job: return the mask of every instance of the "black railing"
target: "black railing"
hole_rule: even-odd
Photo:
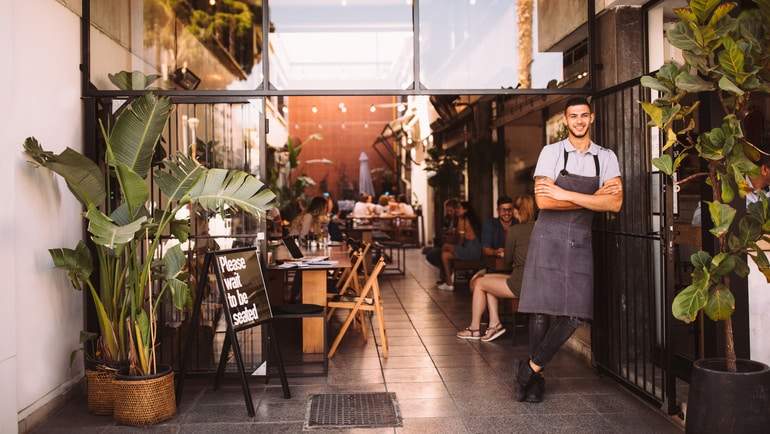
[[[625,198],[623,209],[619,214],[602,214],[596,221],[594,243],[595,259],[595,317],[592,329],[592,343],[595,361],[599,368],[645,398],[659,404],[676,399],[672,385],[668,352],[668,294],[666,280],[665,224],[666,220],[665,180],[660,174],[652,172],[651,160],[653,148],[646,119],[638,101],[649,100],[645,90],[634,80],[597,95],[594,100],[596,115],[596,139],[599,144],[613,150],[617,155],[623,179]]]

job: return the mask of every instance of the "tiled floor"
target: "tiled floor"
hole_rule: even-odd
[[[405,424],[394,432],[439,433],[516,433],[547,432],[676,433],[681,431],[663,416],[647,406],[609,379],[599,377],[581,360],[565,351],[557,355],[547,371],[547,396],[543,404],[516,403],[511,397],[511,368],[513,360],[526,354],[526,335],[520,331],[514,346],[509,335],[492,343],[462,341],[455,337],[456,330],[468,324],[470,311],[468,293],[441,292],[434,289],[435,273],[414,250],[407,255],[408,271],[406,277],[386,277],[382,284],[390,349],[389,358],[383,358],[374,338],[365,343],[354,333],[346,337],[340,350],[331,362],[328,378],[290,379],[292,400],[283,400],[279,384],[274,380],[270,385],[252,384],[257,414],[253,420],[247,416],[238,383],[231,381],[218,391],[211,390],[209,380],[188,381],[184,400],[177,417],[166,423],[146,430],[161,433],[260,433],[297,432],[302,431],[307,395],[315,393],[381,391],[396,392]],[[133,431],[130,427],[115,426],[110,417],[89,416],[82,400],[74,400],[44,423],[36,432],[112,433]],[[393,429],[349,431],[394,433]]]

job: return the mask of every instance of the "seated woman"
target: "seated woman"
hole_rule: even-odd
[[[481,229],[481,224],[476,214],[468,201],[462,201],[456,209],[458,244],[445,244],[442,248],[441,259],[444,271],[445,282],[439,285],[437,289],[450,291],[454,291],[453,280],[453,260],[471,261],[480,259],[482,250],[479,237]]]
[[[318,235],[322,234],[328,221],[327,206],[327,200],[320,196],[313,198],[307,210],[296,217],[292,221],[289,233],[292,236],[297,236],[301,238],[305,238],[310,234]]]
[[[374,205],[374,214],[377,216],[389,216],[389,208],[390,200],[388,195],[384,194],[379,197],[377,204]]]
[[[464,339],[481,340],[485,342],[489,342],[503,335],[506,331],[500,321],[498,309],[498,298],[517,298],[521,287],[524,265],[527,254],[530,236],[534,225],[534,215],[535,209],[533,196],[523,195],[514,198],[514,217],[519,224],[511,226],[507,234],[505,258],[512,271],[510,275],[496,273],[479,275],[471,281],[471,289],[473,293],[471,324],[465,329],[457,333],[457,337]],[[484,335],[480,334],[480,323],[482,315],[487,307],[489,311],[489,324]]]
[[[455,199],[448,199],[444,201],[443,208],[442,228],[438,231],[433,247],[426,247],[423,251],[426,261],[431,265],[438,268],[440,274],[439,279],[436,283],[438,285],[444,283],[445,279],[444,274],[444,270],[441,261],[442,246],[453,240],[455,236],[456,222],[455,211],[459,202]]]

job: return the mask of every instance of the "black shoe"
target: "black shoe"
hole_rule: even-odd
[[[519,402],[523,402],[527,396],[528,390],[531,385],[535,375],[530,366],[528,360],[518,360],[514,365],[514,381],[513,385],[514,393],[514,399]]]
[[[545,380],[541,373],[536,373],[533,377],[532,383],[527,391],[525,401],[532,403],[537,403],[542,402],[545,390]]]

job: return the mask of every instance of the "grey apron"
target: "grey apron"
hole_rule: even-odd
[[[537,219],[532,233],[524,271],[519,308],[520,312],[577,317],[583,319],[593,319],[593,277],[592,224],[594,212],[586,209],[569,211],[541,210]],[[599,169],[598,156],[594,155],[597,176],[582,176],[571,174],[565,170],[569,153],[564,149],[564,167],[555,181],[556,185],[566,190],[592,195],[599,187]]]

